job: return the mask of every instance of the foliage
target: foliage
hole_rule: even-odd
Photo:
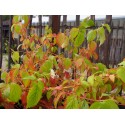
[[[27,34],[27,30],[29,23],[29,17],[25,15],[20,16],[13,16],[13,24],[11,28],[13,36],[14,38],[15,34],[20,35],[20,41],[22,42],[20,46],[23,51],[23,54],[21,59],[22,63],[19,64],[19,51],[13,51],[12,57],[14,64],[11,68],[9,72],[2,72],[2,78],[5,82],[0,85],[0,92],[2,96],[0,98],[2,100],[1,103],[5,108],[14,108],[15,104],[19,103],[24,108],[49,108],[86,109],[100,108],[107,109],[111,108],[116,109],[118,108],[118,104],[125,104],[125,98],[120,95],[121,89],[125,90],[125,80],[124,76],[125,72],[124,61],[120,63],[118,68],[108,69],[104,64],[100,63],[94,63],[90,60],[95,60],[99,57],[96,53],[97,41],[102,45],[105,40],[105,30],[111,31],[108,24],[102,24],[102,26],[96,29],[90,30],[87,32],[88,28],[94,26],[94,22],[91,19],[87,18],[82,21],[79,27],[70,29],[70,35],[68,36],[64,33],[53,34],[50,28],[46,27],[45,35],[39,38],[36,34]],[[60,53],[61,54],[57,54],[57,48],[59,47],[65,50]],[[87,39],[87,47],[81,47],[85,39]],[[64,56],[64,51],[67,51],[71,58]],[[44,47],[47,47],[45,52]]]

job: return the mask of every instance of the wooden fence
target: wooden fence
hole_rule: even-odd
[[[113,67],[115,66],[125,58],[125,21],[123,21],[122,25],[118,18],[117,21],[118,21],[117,25],[113,23],[112,16],[110,15],[106,15],[106,19],[102,21],[105,23],[108,23],[111,27],[111,33],[109,36],[107,32],[106,33],[106,39],[105,43],[101,46],[98,45],[97,50],[98,56],[99,54],[99,58],[97,61],[97,62],[101,62],[105,64],[109,67],[109,66]],[[31,14],[30,19],[31,17],[30,23],[30,27],[32,27],[36,28],[36,32],[40,37],[43,33],[44,35],[44,31],[46,24],[53,28],[52,29],[53,33],[58,33],[59,31],[63,32],[66,28],[71,29],[72,27],[76,27],[79,26],[80,22],[80,15],[76,15],[76,20],[71,22],[68,22],[67,19],[67,15],[63,15],[63,20],[61,23],[60,19],[60,15],[52,15],[50,19],[52,19],[47,23],[43,23],[42,22],[42,17],[44,16],[39,15],[39,23],[33,24],[32,21],[33,16]],[[12,39],[12,35],[10,29],[12,22],[12,17],[10,14],[10,19],[8,25],[8,70],[10,69],[11,61],[12,63],[11,56],[11,48],[14,44],[14,40]],[[2,22],[2,16],[0,16],[0,70],[2,66],[3,52],[3,51],[5,48],[3,44],[6,38],[2,38],[3,35],[4,37],[4,26]],[[99,21],[95,20],[95,16],[93,15],[89,16],[94,20],[96,25],[94,26],[96,27],[100,26],[101,22],[100,24]],[[86,41],[85,39],[83,46],[87,46]],[[16,44],[19,45],[19,41],[17,40]],[[1,76],[1,70],[0,72],[0,78]],[[30,30],[27,31],[30,32]]]

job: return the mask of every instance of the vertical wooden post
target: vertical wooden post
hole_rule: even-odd
[[[39,15],[39,38],[42,34],[42,15]]]
[[[12,63],[11,56],[11,50],[12,36],[11,30],[12,20],[13,16],[11,15],[10,14],[9,25],[9,37],[8,50],[8,70],[10,69],[11,61]]]
[[[106,32],[106,40],[104,44],[104,50],[103,54],[104,56],[103,61],[106,66],[109,67],[109,60],[110,46],[111,34],[110,32],[110,36],[107,30]],[[111,26],[112,19],[112,15],[106,15],[106,19],[105,23],[109,24]]]
[[[57,34],[59,32],[60,28],[60,15],[52,15],[52,32]]]
[[[2,41],[3,43],[2,38],[3,34],[2,33],[2,25],[3,27],[2,22],[2,15],[0,15],[0,83],[1,81],[1,75],[2,63]]]
[[[95,15],[90,15],[90,17],[94,22],[95,20]]]
[[[28,35],[30,35],[30,30],[32,25],[32,21],[33,15],[28,16],[30,17],[30,19],[28,31]]]
[[[52,15],[49,15],[49,27],[53,26],[52,25]]]
[[[67,19],[67,15],[63,15],[63,25],[62,29],[63,33],[66,28]]]
[[[80,15],[76,15],[76,26],[79,26],[80,22]]]

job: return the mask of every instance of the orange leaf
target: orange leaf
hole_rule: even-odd
[[[77,69],[78,68],[82,65],[83,61],[83,58],[79,58],[79,59],[75,61],[75,65]]]
[[[110,75],[109,78],[114,84],[115,78],[114,73],[113,75]]]
[[[63,33],[59,33],[56,38],[56,42],[59,47],[64,48],[68,46],[69,40],[67,36]]]

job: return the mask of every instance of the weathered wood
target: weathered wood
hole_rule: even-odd
[[[12,61],[11,56],[11,49],[12,43],[11,45],[12,41],[12,34],[11,30],[12,20],[13,17],[14,16],[10,15],[9,24],[9,35],[8,48],[8,71],[10,69]]]
[[[28,35],[30,35],[31,25],[32,27],[32,21],[33,15],[31,15],[29,16],[30,20],[28,30]]]
[[[57,34],[59,32],[60,26],[60,15],[52,15],[52,32]]]
[[[49,27],[52,27],[52,15],[49,15]]]
[[[80,15],[76,15],[76,26],[79,26],[80,22]]]
[[[62,32],[64,32],[64,29],[65,31],[67,24],[66,26],[67,20],[67,15],[63,15],[63,23]]]
[[[0,15],[0,83],[1,81],[1,75],[2,63],[2,41],[3,43],[2,38],[3,34],[2,33],[2,26],[3,28],[2,21],[2,15]]]
[[[109,34],[107,30],[106,32],[106,40],[104,44],[104,49],[103,56],[104,54],[103,62],[108,68],[109,66],[109,55],[110,51],[109,47],[111,38],[111,33]],[[105,22],[111,26],[112,16],[113,15],[106,15],[106,21]]]
[[[39,15],[39,36],[43,35],[42,34],[42,15]]]
[[[95,20],[95,15],[90,15],[90,17],[94,22]]]

